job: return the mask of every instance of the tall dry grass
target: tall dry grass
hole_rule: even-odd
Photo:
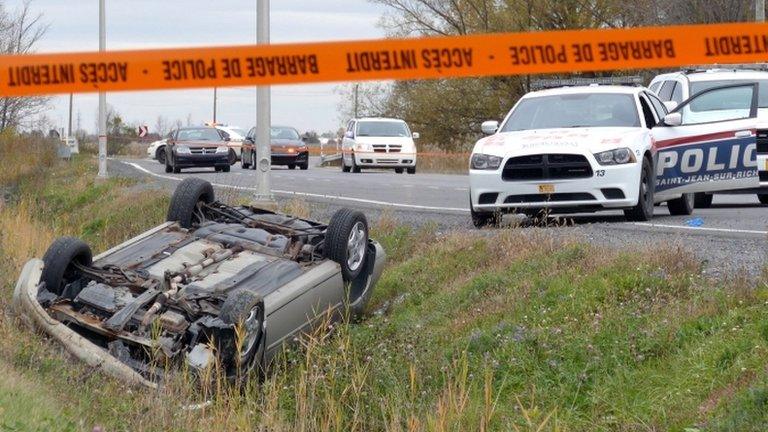
[[[22,177],[39,173],[51,168],[57,161],[56,141],[36,136],[25,134],[20,134],[10,129],[0,131],[0,178],[0,186],[9,186],[16,182]]]

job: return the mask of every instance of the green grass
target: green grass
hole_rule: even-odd
[[[387,249],[390,261],[372,300],[370,317],[360,323],[339,325],[332,338],[312,337],[285,355],[263,387],[219,394],[205,410],[181,410],[185,404],[200,402],[201,397],[184,379],[159,392],[130,389],[71,360],[57,345],[23,327],[9,315],[8,300],[21,264],[31,255],[40,255],[52,237],[63,233],[81,236],[101,250],[162,221],[168,198],[165,192],[149,191],[134,182],[121,180],[93,183],[94,162],[80,159],[41,175],[23,178],[19,185],[20,200],[0,211],[0,221],[8,228],[0,237],[0,281],[2,290],[0,332],[0,430],[50,430],[54,418],[57,430],[89,430],[98,424],[109,431],[200,430],[500,430],[673,430],[766,430],[768,398],[768,287],[764,281],[711,281],[699,277],[699,266],[686,251],[659,246],[646,250],[614,251],[585,244],[578,240],[554,240],[544,231],[515,229],[482,233],[437,233],[434,228],[417,229],[401,226],[386,215],[374,222],[373,234]],[[292,203],[291,208],[309,212],[301,203]]]

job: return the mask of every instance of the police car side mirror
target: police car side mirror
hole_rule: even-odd
[[[496,133],[499,127],[499,122],[494,120],[489,120],[491,121],[486,121],[482,123],[481,128],[482,133],[486,135],[492,135]]]
[[[665,115],[663,122],[667,126],[680,126],[682,123],[682,117],[681,113],[677,112],[676,112]]]
[[[670,112],[677,108],[678,104],[677,102],[670,100],[671,101],[667,101],[663,102],[663,104],[667,109]]]
[[[412,139],[418,139],[420,138],[420,134],[417,132],[413,132],[412,135]]]

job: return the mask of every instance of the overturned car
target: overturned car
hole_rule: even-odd
[[[16,286],[13,301],[23,317],[64,344],[67,350],[83,361],[127,382],[153,387],[161,380],[168,365],[186,365],[199,372],[215,365],[229,377],[244,376],[244,372],[263,369],[283,345],[302,333],[347,314],[353,317],[361,315],[385,263],[385,253],[380,245],[369,238],[367,220],[362,213],[345,208],[335,212],[328,225],[245,206],[233,207],[216,201],[211,184],[200,179],[188,178],[178,186],[172,198],[165,223],[95,257],[86,243],[67,236],[54,241],[42,259],[28,261]]]

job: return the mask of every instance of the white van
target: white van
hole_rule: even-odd
[[[397,174],[406,171],[410,174],[416,174],[417,153],[414,139],[418,139],[419,133],[412,133],[405,121],[399,119],[385,118],[361,118],[352,120],[348,123],[342,144],[342,172],[360,173],[362,168],[385,168],[394,169]]]

